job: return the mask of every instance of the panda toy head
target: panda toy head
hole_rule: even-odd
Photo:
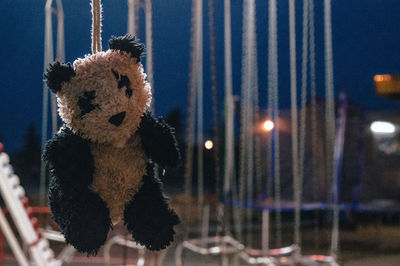
[[[108,143],[121,148],[137,130],[142,116],[151,103],[151,90],[150,85],[147,81],[140,59],[145,47],[137,42],[133,36],[127,35],[122,37],[112,37],[109,41],[109,50],[92,54],[76,60],[71,64],[64,64],[57,62],[51,65],[45,76],[48,86],[57,96],[59,114],[65,124],[74,132],[86,139],[99,143]]]

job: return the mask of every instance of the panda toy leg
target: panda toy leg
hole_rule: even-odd
[[[89,255],[95,255],[106,240],[111,223],[109,211],[105,203],[98,194],[86,188],[82,190],[70,189],[66,189],[56,176],[51,181],[49,193],[50,205],[53,217],[61,229],[65,237],[67,243],[72,245],[80,252],[85,252]]]
[[[67,243],[72,245],[80,252],[84,252],[90,255],[96,255],[101,246],[105,242],[111,224],[110,213],[105,203],[98,194],[89,189],[91,182],[92,184],[94,167],[93,157],[90,150],[90,142],[86,140],[74,133],[68,128],[64,126],[46,145],[43,155],[43,159],[46,163],[49,169],[50,176],[49,193],[49,200],[52,216],[64,235]]]
[[[124,221],[128,230],[132,235],[136,242],[145,246],[151,250],[158,250],[166,248],[173,240],[173,236],[175,233],[173,226],[179,223],[179,218],[175,212],[169,208],[167,199],[162,192],[162,184],[154,175],[153,164],[147,164],[147,174],[142,179],[142,184],[139,190],[134,196],[132,200],[126,205],[124,212]]]

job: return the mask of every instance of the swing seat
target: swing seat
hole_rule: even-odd
[[[254,257],[245,252],[240,252],[234,257],[233,264],[234,266],[238,266],[241,265],[240,262],[240,260],[244,261],[248,264],[255,265],[260,265],[275,266],[276,264],[276,259],[266,256],[265,258],[264,256],[258,257]]]
[[[53,241],[61,243],[65,243],[65,239],[64,235],[57,231],[52,230],[48,229],[42,229],[41,227],[40,231],[43,237],[49,241]],[[72,260],[76,252],[75,248],[73,246],[67,245],[62,250],[59,254],[57,258],[58,260],[63,262],[64,263],[70,263]]]
[[[137,245],[134,241],[127,239],[121,235],[118,234],[109,239],[104,246],[104,264],[107,265],[111,265],[111,247],[115,245],[125,246],[126,247],[137,250],[138,253],[137,266],[143,266],[145,262],[145,254],[146,250],[144,246]]]
[[[235,256],[234,261],[234,266],[240,265],[238,260],[242,260],[250,264],[281,265],[293,265],[297,258],[300,250],[297,245],[293,244],[293,245],[285,247],[275,249],[271,249],[266,252],[262,250],[258,249],[246,249],[241,252]]]
[[[215,237],[199,238],[195,239],[191,239],[184,241],[178,245],[175,251],[175,261],[177,266],[182,266],[182,254],[184,249],[187,249],[194,253],[199,254],[205,256],[210,255],[231,254],[235,254],[239,252],[245,248],[241,243],[230,236],[217,236]]]
[[[336,260],[333,256],[317,255],[306,255],[300,257],[299,262],[301,265],[314,266],[325,266],[323,265],[330,266],[339,266],[339,265],[336,261]]]

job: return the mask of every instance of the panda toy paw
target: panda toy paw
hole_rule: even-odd
[[[153,176],[152,166],[149,166],[147,175],[143,177],[143,183],[141,188],[138,193],[136,193],[132,201],[127,204],[124,213],[124,220],[128,230],[132,235],[136,242],[145,246],[150,250],[160,250],[166,248],[173,240],[175,232],[172,227],[180,223],[179,217],[173,210],[168,207],[168,198],[166,198],[162,192],[162,186],[160,181]]]
[[[108,232],[111,225],[111,221],[109,212],[103,200],[96,194],[89,190],[72,200],[65,199],[61,201],[52,200],[51,205],[54,219],[58,222],[65,237],[67,243],[72,245],[80,252],[84,252],[90,255],[96,255],[101,247],[104,243],[107,237]]]

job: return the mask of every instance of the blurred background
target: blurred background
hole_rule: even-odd
[[[284,1],[268,0],[219,1],[209,0],[103,0],[102,44],[105,51],[109,37],[133,33],[148,47],[143,63],[154,93],[153,111],[175,128],[183,159],[182,167],[159,172],[171,203],[182,219],[174,245],[166,251],[158,253],[146,252],[140,263],[141,253],[132,250],[131,240],[122,228],[115,228],[109,237],[116,246],[110,252],[110,264],[201,265],[248,265],[257,263],[264,265],[400,265],[400,36],[399,32],[400,2],[395,0],[336,1],[292,0]],[[0,140],[39,220],[40,228],[58,231],[47,209],[47,172],[41,161],[41,149],[62,124],[56,113],[54,98],[43,83],[43,71],[49,63],[58,60],[70,62],[91,52],[91,1],[73,0],[36,1],[4,0],[0,2],[1,63],[0,68]],[[103,264],[107,256],[103,248],[96,259],[73,253],[66,261],[71,265]],[[16,265],[15,254],[2,235],[0,241],[0,259],[4,265]],[[34,260],[17,225],[11,225],[28,257]],[[64,243],[51,243],[56,255],[65,250]],[[6,200],[3,211],[12,207]],[[13,224],[13,217],[8,215],[8,221]]]

